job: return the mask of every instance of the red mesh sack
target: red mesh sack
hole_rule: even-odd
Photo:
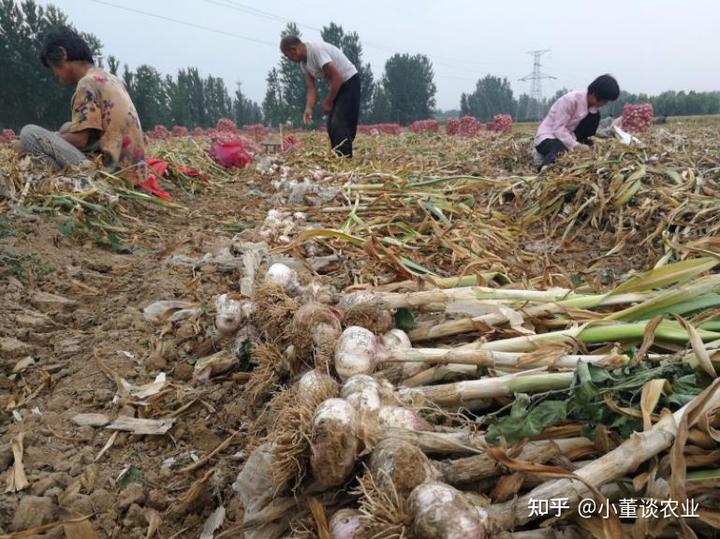
[[[419,120],[412,123],[409,128],[410,132],[416,133],[437,132],[439,128],[439,124],[437,120],[429,119],[425,120]]]
[[[652,104],[625,104],[622,116],[622,126],[623,130],[636,133],[649,131],[653,121],[653,108]]]
[[[494,116],[493,121],[487,125],[488,130],[497,132],[506,133],[512,133],[512,116],[505,114],[498,114]]]

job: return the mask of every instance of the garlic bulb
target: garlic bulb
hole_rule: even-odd
[[[402,350],[411,348],[412,346],[410,339],[406,332],[400,329],[392,329],[384,334],[381,338],[382,345],[389,350],[398,349]]]
[[[382,406],[378,412],[378,424],[382,427],[389,427],[425,431],[433,430],[430,424],[413,411],[409,409],[398,406],[387,405],[389,406]]]
[[[311,370],[302,375],[297,384],[297,397],[301,400],[309,400],[313,395],[325,390],[325,388],[335,386],[336,382],[333,378],[326,374],[316,370]]]
[[[293,295],[298,292],[300,288],[297,274],[293,269],[281,263],[275,263],[270,266],[265,275],[265,283],[269,285],[275,285],[280,287],[288,294]]]
[[[249,301],[244,301],[231,298],[228,294],[222,294],[216,298],[215,303],[216,311],[215,324],[220,334],[226,336],[233,335],[241,326],[244,320],[248,318],[252,311],[253,304]]]
[[[357,419],[355,411],[351,405],[342,399],[332,398],[325,401],[319,406],[315,413],[311,437],[311,453],[310,464],[315,480],[324,487],[336,487],[342,485],[347,479],[354,468],[357,456],[359,443],[357,436]]]
[[[330,534],[332,539],[359,539],[362,528],[362,515],[359,510],[351,509],[342,509],[333,514],[329,522]]]
[[[357,326],[350,326],[343,331],[337,344],[335,356],[335,367],[339,377],[344,381],[355,374],[368,374],[372,372],[382,353],[382,349],[375,335],[367,329]]]
[[[487,513],[480,508],[473,505],[463,493],[448,485],[436,482],[423,483],[414,489],[409,499],[413,520],[413,528],[418,539],[457,539],[474,538],[483,539],[489,536],[486,528],[487,520]]]
[[[341,390],[341,397],[345,399],[355,410],[361,418],[361,422],[370,420],[374,422],[377,415],[381,407],[380,387],[376,380],[369,376],[364,374],[359,374],[351,377],[346,381]]]

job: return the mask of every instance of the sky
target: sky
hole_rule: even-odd
[[[528,50],[550,49],[542,58],[542,71],[557,78],[541,81],[545,97],[561,88],[576,89],[586,87],[595,76],[608,72],[614,74],[625,91],[655,94],[669,89],[707,91],[720,89],[720,71],[716,62],[720,51],[720,0],[605,0],[593,2],[573,0],[383,0],[346,1],[296,0],[115,0],[39,0],[42,5],[53,4],[65,12],[78,29],[96,34],[104,45],[104,55],[113,55],[132,68],[149,63],[164,73],[175,74],[179,68],[194,66],[204,75],[222,76],[232,95],[239,81],[246,96],[259,102],[264,98],[266,74],[279,60],[278,38],[287,21],[297,21],[306,41],[319,40],[321,27],[332,21],[361,36],[365,62],[369,62],[377,79],[382,74],[385,61],[395,52],[423,53],[429,56],[434,65],[437,107],[443,109],[459,108],[460,94],[472,91],[477,79],[489,74],[509,78],[516,95],[530,91],[530,83],[518,80],[532,71],[533,59]]]

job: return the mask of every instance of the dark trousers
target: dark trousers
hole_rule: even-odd
[[[600,121],[600,112],[588,114],[578,125],[574,132],[577,141],[582,144],[592,145],[590,138],[596,134]],[[559,154],[568,150],[559,139],[552,138],[546,139],[536,146],[537,151],[543,156],[543,166],[548,165],[554,162]]]
[[[327,119],[327,130],[330,138],[331,146],[337,155],[347,157],[352,157],[352,145],[356,135],[359,116],[361,90],[360,78],[357,74],[343,83],[337,95],[330,113]]]

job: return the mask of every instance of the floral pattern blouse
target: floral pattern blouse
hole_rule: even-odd
[[[92,67],[78,83],[72,100],[71,133],[88,129],[95,130],[98,136],[89,139],[92,144],[87,150],[98,150],[102,152],[104,165],[114,171],[128,172],[132,176],[144,179],[145,173],[145,152],[143,132],[135,107],[123,83],[116,77],[96,67]]]

